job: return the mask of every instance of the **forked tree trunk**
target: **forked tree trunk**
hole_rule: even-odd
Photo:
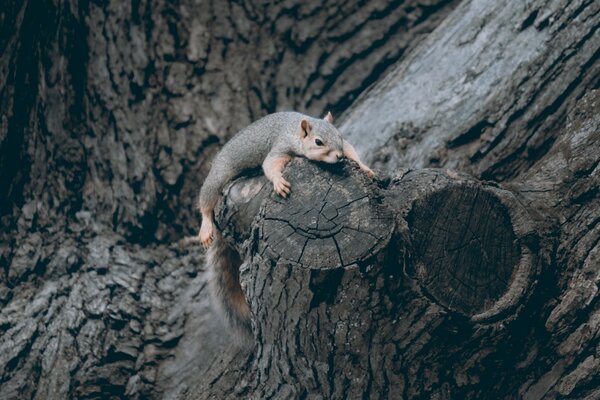
[[[186,398],[226,398],[249,395],[259,398],[319,397],[330,398],[535,398],[577,397],[594,398],[598,393],[595,378],[599,368],[594,352],[600,329],[594,313],[576,329],[564,322],[575,319],[577,310],[594,308],[599,267],[597,247],[591,247],[560,303],[556,304],[552,282],[560,272],[551,270],[557,259],[557,234],[563,236],[551,210],[567,198],[585,206],[578,208],[597,222],[600,148],[600,92],[594,91],[584,98],[574,112],[563,137],[523,182],[513,182],[504,188],[446,169],[400,170],[387,182],[369,183],[355,166],[322,167],[305,160],[297,160],[285,172],[294,189],[289,200],[277,197],[264,177],[242,178],[229,187],[217,213],[218,223],[235,248],[251,262],[240,274],[253,315],[256,348],[248,355],[234,350],[218,358],[200,384]],[[550,371],[534,382],[540,363],[556,363]],[[550,171],[562,164],[569,166],[559,174]],[[592,180],[591,188],[574,182]],[[576,151],[578,155],[568,161],[563,157]],[[548,315],[548,305],[557,305]]]
[[[243,179],[231,186],[221,206],[217,222],[247,260],[251,260],[241,272],[241,280],[252,310],[256,345],[252,356],[244,361],[237,358],[213,371],[217,380],[206,380],[212,384],[189,396],[216,397],[247,393],[257,398],[297,398],[315,396],[343,398],[420,396],[430,392],[447,368],[458,368],[469,351],[477,353],[478,349],[464,345],[469,342],[507,344],[514,340],[501,326],[518,319],[539,270],[537,256],[539,243],[532,219],[524,208],[510,192],[448,170],[426,170],[405,172],[380,187],[368,181],[358,169],[348,165],[325,168],[305,160],[296,160],[287,170],[287,179],[294,184],[289,199],[278,198],[263,177]],[[456,386],[447,381],[445,391],[455,397],[461,397]],[[250,226],[247,215],[259,215]]]

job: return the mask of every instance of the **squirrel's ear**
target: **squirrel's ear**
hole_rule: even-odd
[[[333,117],[331,113],[331,112],[328,111],[327,115],[324,118],[324,120],[331,124],[333,123]]]
[[[304,118],[301,122],[301,136],[302,138],[306,138],[309,134],[312,129],[312,127],[309,122],[305,119]]]

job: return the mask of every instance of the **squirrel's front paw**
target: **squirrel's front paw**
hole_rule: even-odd
[[[371,178],[375,177],[376,173],[367,166],[363,164],[361,164],[360,167],[367,175],[368,176]]]
[[[276,192],[281,196],[285,198],[289,195],[291,188],[291,186],[289,182],[282,177],[278,177],[273,180],[273,184],[275,192]]]
[[[207,224],[203,223],[200,230],[199,237],[201,243],[206,250],[212,244],[213,240],[213,225],[211,224]]]

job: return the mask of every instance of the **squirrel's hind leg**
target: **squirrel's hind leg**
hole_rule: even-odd
[[[213,220],[213,209],[201,209],[202,217],[202,221],[200,230],[199,234],[199,238],[201,243],[205,249],[209,247],[213,241],[213,236],[215,232],[215,228]]]

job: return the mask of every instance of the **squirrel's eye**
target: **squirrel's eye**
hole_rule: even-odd
[[[319,139],[317,139],[319,138],[315,139],[315,144],[318,146],[323,146],[323,142]]]

